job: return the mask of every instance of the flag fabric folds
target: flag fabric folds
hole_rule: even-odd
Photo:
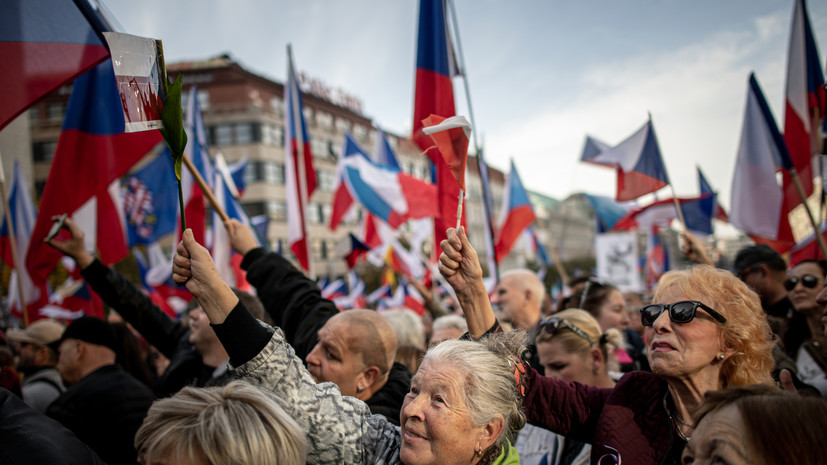
[[[416,75],[412,139],[424,152],[434,144],[431,138],[422,131],[423,125],[422,121],[432,114],[447,118],[455,115],[455,108],[452,77],[460,75],[447,25],[446,0],[420,0],[418,35],[416,65]],[[455,182],[446,163],[440,154],[430,150],[428,155],[433,165],[433,181],[437,189],[437,200],[438,212],[434,220],[434,234],[435,244],[439,244],[446,236],[446,229],[455,225],[459,200],[454,187]],[[435,247],[434,254],[438,253]]]
[[[507,177],[503,198],[503,206],[495,245],[497,258],[500,262],[508,254],[524,229],[530,225],[536,218],[531,204],[512,159],[509,173]]]
[[[532,227],[527,227],[524,232],[528,245],[528,250],[535,255],[538,260],[546,267],[551,266],[551,261],[550,261],[544,246],[540,242],[536,233]]]
[[[347,233],[349,234],[336,244],[335,252],[337,256],[343,257],[347,263],[349,270],[355,267],[360,257],[362,257],[370,248],[351,233]]]
[[[335,227],[350,207],[350,203],[356,201],[375,217],[384,221],[394,229],[409,219],[431,217],[436,213],[436,192],[434,186],[397,170],[373,163],[347,133],[344,146],[339,164],[340,185],[335,193],[331,218],[331,228]]]
[[[0,231],[0,249],[2,249],[2,259],[10,268],[15,267],[9,284],[8,305],[20,312],[21,308],[20,304],[21,298],[17,284],[18,279],[21,285],[23,296],[22,302],[26,304],[29,315],[29,321],[33,321],[36,317],[29,308],[35,302],[44,297],[45,287],[38,287],[34,285],[25,266],[22,262],[25,258],[36,219],[36,212],[30,194],[28,186],[19,163],[15,159],[12,178],[9,188],[9,214],[12,224],[8,225],[4,214]],[[15,265],[13,259],[10,236],[13,233],[15,239],[16,255],[21,262]]]
[[[3,90],[3,97],[0,101],[0,130],[39,99],[94,67],[110,55],[101,34],[105,28],[86,0],[69,1],[63,0],[6,0],[0,7],[0,61],[5,69],[0,75],[0,86]]]
[[[755,76],[752,72],[749,77],[746,107],[733,179],[730,221],[733,225],[751,236],[758,242],[765,243],[782,253],[793,246],[794,241],[786,212],[783,209],[783,192],[776,179],[776,171],[780,169],[789,169],[792,165],[786,146]]]
[[[656,191],[669,184],[669,180],[651,120],[649,120],[640,129],[616,146],[609,148],[604,143],[588,137],[580,160],[599,165],[616,167],[617,172],[617,189],[616,200],[621,201],[633,200],[643,195]]]
[[[157,242],[161,237],[174,232],[177,226],[178,207],[177,188],[173,162],[169,149],[165,148],[154,160],[127,176],[124,183],[124,210],[126,222],[128,245],[146,244]]]
[[[465,192],[465,177],[469,139],[471,131],[470,123],[462,116],[457,116],[446,118],[435,115],[430,115],[422,122],[425,126],[422,131],[431,137],[454,178],[462,191]]]
[[[811,195],[813,190],[813,172],[811,160],[818,147],[818,128],[824,115],[825,107],[824,78],[818,53],[807,12],[805,0],[796,0],[792,18],[788,55],[786,82],[784,137],[792,162],[797,171],[806,196]],[[789,174],[785,171],[783,177],[785,211],[789,212],[802,201]]]
[[[645,273],[647,286],[649,290],[653,290],[662,275],[669,270],[669,261],[668,250],[661,239],[658,225],[651,225],[647,230],[647,249]]]
[[[484,240],[486,248],[486,261],[488,268],[488,276],[496,281],[499,275],[497,262],[496,258],[495,237],[493,222],[493,206],[489,175],[489,169],[487,164],[484,159],[484,152],[481,150],[477,155],[477,159],[480,176],[482,204],[483,209],[482,216],[484,232]]]
[[[678,217],[673,198],[657,201],[643,207],[635,207],[629,210],[627,214],[615,223],[613,230],[630,230],[638,228],[649,228],[652,224],[665,227]],[[707,194],[699,197],[678,199],[678,203],[682,210],[687,229],[696,233],[707,235],[713,233],[711,220],[714,212],[715,200],[712,195]]]
[[[589,201],[595,213],[596,219],[596,233],[605,233],[612,230],[617,222],[627,214],[630,209],[629,206],[623,205],[608,197],[584,194],[585,198]]]
[[[206,129],[204,125],[198,98],[198,91],[196,86],[192,86],[189,90],[184,128],[189,142],[184,151],[208,187],[215,192],[216,188],[214,184],[215,176],[215,170],[210,156]],[[181,178],[185,215],[187,219],[187,227],[193,231],[194,238],[200,243],[205,244],[206,222],[206,207],[205,196],[189,169],[183,169]]]
[[[303,112],[302,94],[300,90],[294,69],[290,47],[288,45],[288,71],[287,82],[284,88],[285,96],[285,169],[287,200],[288,242],[301,267],[313,276],[311,251],[308,245],[307,211],[309,199],[315,190],[317,182],[315,169],[313,165],[311,147]]]
[[[97,245],[104,263],[112,263],[126,256],[125,234],[120,221],[121,215],[110,193],[110,186],[162,140],[157,130],[124,134],[124,119],[111,62],[107,60],[77,79],[74,84],[56,151],[41,199],[39,212],[26,262],[35,283],[43,282],[62,254],[43,243],[43,239],[51,226],[51,217],[65,213],[72,214],[91,199],[97,202],[96,218]]]

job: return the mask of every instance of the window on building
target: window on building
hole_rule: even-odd
[[[328,144],[328,154],[331,158],[336,159],[340,156],[342,145],[341,143],[338,143],[334,141],[329,141]]]
[[[277,115],[282,116],[284,113],[284,105],[282,97],[274,96],[270,101],[270,105],[273,112]]]
[[[353,133],[356,138],[366,141],[368,138],[368,130],[366,126],[358,123],[353,126]]]
[[[229,125],[219,125],[214,128],[214,139],[211,141],[213,145],[220,146],[225,145],[229,145],[233,143],[233,127]]]
[[[254,216],[263,215],[267,213],[266,208],[266,204],[263,202],[250,202],[248,203],[244,203],[243,205],[245,209],[250,216]]]
[[[319,187],[322,191],[327,192],[333,192],[336,186],[337,180],[337,174],[335,171],[331,171],[319,169],[317,173],[319,180]]]
[[[332,206],[329,204],[323,204],[319,206],[321,206],[321,210],[322,222],[324,224],[328,224],[332,213]]]
[[[306,106],[303,109],[303,113],[305,121],[305,123],[309,126],[315,126],[314,113],[314,112],[313,108]]]
[[[328,155],[328,144],[327,140],[317,137],[311,139],[311,151],[314,157],[319,158],[326,158]]]
[[[254,134],[253,123],[236,123],[234,126],[235,135],[234,143],[239,144],[247,144],[255,142]]]
[[[321,111],[318,111],[316,115],[316,120],[319,127],[328,131],[333,129],[333,116],[329,113]]]
[[[336,118],[335,124],[336,128],[339,133],[344,133],[350,130],[351,126],[351,122],[349,120],[342,118]]]
[[[312,239],[311,243],[312,251],[312,255],[314,259],[321,259],[324,257],[322,256],[324,245],[324,241],[320,239],[316,238],[317,239]]]
[[[48,142],[35,142],[32,147],[33,153],[33,160],[36,162],[51,162],[55,154],[57,145],[57,141],[52,141]]]
[[[49,103],[46,107],[46,117],[48,123],[61,123],[64,117],[66,109],[66,103]]]
[[[280,222],[286,222],[287,216],[287,209],[285,201],[273,201],[271,205],[272,209],[271,213],[271,217],[273,221]]]
[[[316,203],[309,203],[307,211],[307,219],[310,224],[322,224],[323,218],[322,220],[321,206]]]
[[[284,144],[283,137],[283,127],[273,125],[268,123],[262,126],[261,129],[262,135],[261,140],[263,144],[271,146],[280,146]]]

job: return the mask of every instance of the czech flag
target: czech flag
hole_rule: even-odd
[[[0,59],[4,69],[0,76],[0,87],[3,91],[3,97],[0,101],[0,130],[39,99],[94,67],[110,55],[101,34],[106,28],[86,0],[69,1],[65,0],[5,0],[0,7]]]
[[[512,159],[509,173],[506,182],[506,187],[503,198],[503,204],[499,230],[497,235],[495,248],[497,260],[501,261],[510,251],[524,229],[530,225],[536,218],[527,193],[524,188]]]

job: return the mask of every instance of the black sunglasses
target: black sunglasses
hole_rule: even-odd
[[[688,323],[695,318],[696,312],[699,307],[703,309],[710,315],[722,324],[727,320],[719,313],[710,307],[698,301],[680,301],[672,304],[652,304],[641,308],[641,321],[644,326],[652,326],[657,319],[665,310],[669,310],[669,315],[671,320],[676,323]]]
[[[592,340],[584,331],[572,324],[561,318],[555,317],[550,317],[540,321],[537,326],[536,331],[536,335],[538,335],[544,330],[551,335],[554,335],[560,328],[564,328],[568,329],[578,336],[587,341],[591,346],[595,346]]]
[[[785,290],[792,291],[799,282],[805,287],[810,289],[814,288],[819,285],[819,280],[816,276],[809,274],[804,274],[801,278],[795,277],[788,278],[784,283]]]

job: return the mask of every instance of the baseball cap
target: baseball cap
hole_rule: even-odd
[[[85,316],[74,320],[68,325],[60,338],[52,346],[58,348],[64,339],[76,339],[93,344],[105,346],[116,352],[119,352],[117,340],[115,332],[110,323],[104,320],[95,317]]]
[[[61,323],[48,319],[41,319],[32,323],[23,330],[9,330],[6,337],[11,341],[35,344],[47,346],[61,338],[65,328]]]

